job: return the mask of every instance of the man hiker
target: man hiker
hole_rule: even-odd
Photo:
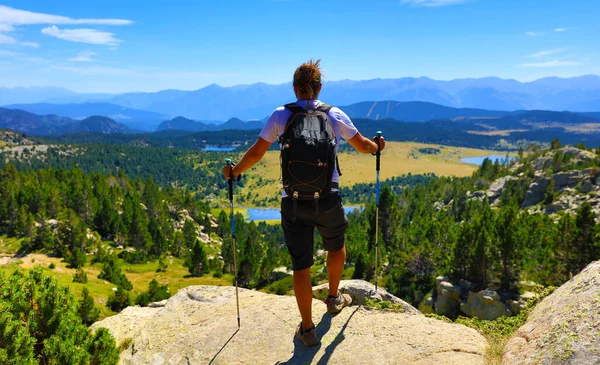
[[[278,108],[271,114],[258,138],[232,170],[234,178],[259,162],[274,141],[279,140],[281,146],[283,191],[281,205],[281,224],[293,265],[293,288],[302,320],[296,332],[296,337],[307,346],[313,346],[319,343],[312,317],[312,291],[310,268],[313,264],[313,234],[315,226],[321,235],[327,255],[326,265],[329,282],[329,295],[326,301],[328,313],[338,313],[352,302],[348,294],[340,294],[338,288],[344,266],[346,254],[344,236],[348,223],[343,207],[339,190],[340,173],[336,157],[339,138],[343,138],[360,153],[375,153],[384,149],[385,141],[380,137],[374,137],[372,141],[362,136],[345,113],[338,108],[329,106],[317,100],[322,87],[319,60],[315,62],[311,60],[297,68],[294,74],[293,87],[298,101]],[[223,172],[226,178],[230,180],[230,167],[225,165]],[[311,162],[309,155],[321,153],[320,157]]]

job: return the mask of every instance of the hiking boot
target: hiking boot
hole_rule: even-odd
[[[327,305],[327,312],[331,314],[335,314],[340,312],[344,307],[349,306],[352,302],[351,296],[347,294],[343,294],[338,292],[338,296],[336,297],[332,296],[328,296],[325,302]]]
[[[300,323],[296,332],[295,337],[301,341],[304,345],[308,347],[312,347],[318,344],[319,344],[320,341],[316,333],[316,329],[315,326],[305,331],[302,330],[302,323]]]

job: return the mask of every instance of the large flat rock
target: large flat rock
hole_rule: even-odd
[[[522,326],[508,343],[503,356],[503,364],[551,364],[555,365],[568,364],[576,364],[587,365],[600,364],[600,260],[591,264],[580,273],[559,288],[534,308],[526,324]]]
[[[484,364],[484,353],[488,343],[478,332],[465,326],[448,323],[414,314],[370,309],[362,306],[350,306],[335,316],[327,315],[325,303],[313,299],[313,316],[323,343],[313,348],[306,348],[293,336],[300,319],[294,297],[273,295],[240,289],[241,329],[237,330],[235,291],[234,287],[192,286],[181,290],[160,307],[151,308],[129,307],[119,314],[94,324],[92,328],[107,327],[120,345],[131,338],[130,343],[121,354],[120,364],[305,364]]]

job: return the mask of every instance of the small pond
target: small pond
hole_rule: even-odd
[[[461,162],[465,163],[478,165],[482,165],[484,160],[487,158],[491,160],[493,164],[495,161],[499,161],[499,163],[501,163],[506,160],[506,155],[489,155],[487,156],[482,156],[465,158],[461,159]],[[508,157],[510,158],[508,159],[514,159],[512,158]]]
[[[249,221],[277,220],[281,220],[280,209],[278,208],[246,208],[249,216]],[[344,209],[346,214],[350,213],[356,209],[361,211],[365,208],[362,206],[345,206]]]
[[[236,147],[222,147],[207,145],[204,149],[204,151],[211,152],[230,152],[236,149]]]

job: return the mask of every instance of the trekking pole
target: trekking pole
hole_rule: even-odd
[[[234,211],[233,194],[233,164],[231,159],[226,159],[226,163],[229,168],[230,172],[228,182],[228,195],[230,203],[230,216],[233,245],[234,272],[235,278],[236,296],[237,314],[238,330],[240,327],[240,315],[239,302],[238,285],[237,256],[236,236],[235,225]]]
[[[376,254],[375,275],[376,273],[375,282],[375,294],[378,290],[378,280],[379,274],[378,270],[379,260],[379,244],[378,240],[379,232],[378,226],[379,220],[379,206],[380,184],[380,139],[382,136],[382,132],[377,130],[376,135],[376,141],[378,148],[376,154],[376,236],[375,240],[376,248]]]

